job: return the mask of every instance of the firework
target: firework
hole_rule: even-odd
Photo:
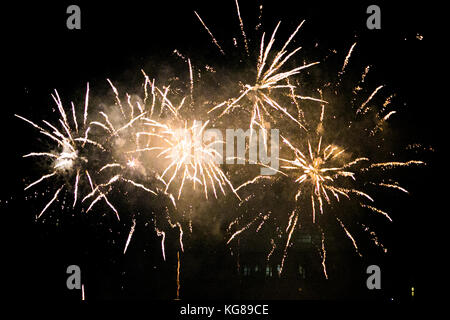
[[[203,138],[205,129],[210,121],[203,123],[195,121],[190,127],[184,120],[184,126],[175,128],[168,124],[162,124],[149,119],[144,119],[149,128],[158,128],[158,133],[140,132],[140,134],[154,135],[160,138],[163,142],[164,146],[148,147],[136,151],[161,151],[155,156],[166,160],[168,164],[158,178],[164,183],[166,192],[168,191],[175,178],[179,177],[181,181],[178,191],[178,200],[180,198],[186,181],[191,181],[195,190],[197,184],[202,187],[206,199],[208,199],[209,191],[211,188],[216,199],[218,189],[225,195],[225,187],[229,187],[235,195],[239,198],[237,193],[231,182],[219,165],[217,160],[221,155],[217,150],[216,146],[225,143],[219,139],[211,142],[205,142]]]
[[[391,215],[377,204],[369,187],[378,187],[408,193],[406,189],[387,175],[389,169],[425,164],[419,160],[398,161],[379,155],[385,162],[368,155],[350,139],[346,140],[334,135],[336,127],[349,131],[348,138],[361,134],[361,126],[369,139],[384,131],[385,124],[398,112],[390,107],[394,94],[385,99],[381,108],[374,108],[375,101],[386,90],[384,85],[377,86],[369,95],[364,92],[364,100],[357,104],[370,68],[366,67],[359,81],[352,91],[350,122],[343,121],[339,116],[327,114],[339,109],[341,100],[348,98],[338,90],[358,43],[353,43],[337,73],[337,79],[333,85],[330,81],[320,89],[313,88],[310,95],[297,95],[308,85],[299,83],[297,76],[320,62],[298,64],[297,54],[302,47],[289,48],[305,22],[300,22],[279,50],[275,49],[276,38],[281,22],[276,25],[268,40],[264,31],[254,53],[246,32],[238,1],[234,0],[246,58],[257,57],[252,81],[235,81],[240,93],[220,103],[208,101],[202,105],[199,101],[208,99],[193,93],[201,72],[176,49],[175,53],[188,64],[189,80],[183,83],[185,90],[168,86],[160,87],[144,73],[143,99],[125,93],[125,100],[111,81],[107,80],[114,94],[114,106],[104,106],[93,112],[89,108],[89,84],[87,88],[82,116],[78,118],[75,106],[71,103],[71,114],[67,113],[56,90],[52,96],[58,109],[58,120],[53,123],[44,119],[41,126],[21,116],[15,115],[30,124],[54,144],[49,150],[28,153],[23,157],[41,157],[47,160],[44,174],[25,187],[25,191],[52,179],[57,182],[53,195],[36,217],[40,218],[64,192],[71,192],[73,196],[72,209],[79,203],[86,204],[88,213],[98,203],[103,201],[119,218],[119,213],[109,196],[123,185],[141,190],[155,199],[161,194],[172,202],[174,211],[178,211],[176,200],[190,201],[187,184],[208,200],[212,194],[216,199],[228,193],[239,200],[239,207],[256,197],[253,193],[245,197],[238,195],[248,186],[262,182],[286,181],[297,189],[291,200],[292,208],[282,213],[288,225],[274,225],[277,235],[270,238],[271,249],[267,256],[268,261],[278,247],[282,254],[281,265],[278,270],[280,275],[296,232],[311,215],[311,222],[320,232],[321,239],[319,249],[324,276],[328,278],[326,267],[326,238],[327,230],[322,217],[331,216],[333,222],[339,225],[358,255],[362,254],[357,242],[342,217],[332,210],[343,199],[357,203],[359,207],[392,221]],[[283,163],[280,170],[276,167],[277,177],[253,176],[238,187],[233,186],[232,177],[220,161],[224,141],[216,139],[204,140],[205,132],[227,114],[232,117],[237,108],[251,115],[241,119],[250,130],[250,140],[256,127],[262,130],[265,144],[267,148],[267,129],[286,117],[289,125],[281,132],[286,154],[278,159]],[[228,226],[228,244],[239,239],[247,231],[254,228],[258,232],[270,221],[276,224],[275,212],[253,209],[257,216],[235,218]],[[179,229],[179,247],[184,251],[182,223],[171,216],[168,204],[162,212],[165,228],[160,225],[161,220],[154,219],[154,229],[161,242],[162,258],[166,260],[165,243],[168,230]],[[225,51],[199,14],[193,11],[221,54],[225,57]],[[374,243],[385,251],[383,244],[369,227],[362,225]],[[125,255],[135,230],[136,222],[134,218],[123,251]],[[178,251],[177,286],[177,299],[180,291],[180,257]],[[379,170],[381,181],[370,179],[368,172]],[[195,121],[204,118],[198,111],[206,105],[207,121]],[[312,108],[308,110],[299,105],[298,99],[303,100]],[[208,65],[204,68],[213,74],[217,72]],[[260,13],[258,29],[262,27],[261,21],[262,5]],[[297,107],[297,116],[289,109]],[[370,116],[371,122],[361,121]],[[284,242],[277,246],[277,238]],[[334,127],[327,128],[331,121]]]
[[[376,110],[374,106],[373,99],[384,86],[379,86],[360,104],[356,106],[356,98],[351,99],[354,106],[354,117],[347,123],[333,116],[327,118],[325,110],[332,110],[336,97],[323,98],[323,90],[330,88],[335,96],[339,91],[335,89],[341,83],[343,75],[349,63],[353,51],[356,46],[355,42],[351,47],[339,72],[337,86],[328,85],[323,89],[319,90],[320,95],[321,109],[318,121],[309,120],[306,125],[301,127],[305,136],[302,142],[296,145],[283,135],[282,140],[292,157],[288,158],[280,157],[282,176],[291,177],[298,188],[293,198],[295,208],[290,213],[287,226],[284,230],[286,240],[283,251],[279,273],[281,274],[295,230],[300,228],[300,219],[305,220],[310,213],[312,223],[319,229],[321,236],[321,243],[318,249],[321,257],[324,276],[328,278],[326,267],[326,256],[325,235],[327,230],[321,226],[329,219],[318,222],[317,215],[325,215],[326,206],[331,206],[333,201],[337,203],[343,199],[356,202],[360,207],[383,216],[392,223],[390,214],[377,207],[374,197],[366,190],[368,185],[396,190],[401,192],[408,193],[406,189],[395,182],[384,182],[370,181],[368,175],[370,171],[378,169],[385,171],[394,168],[425,164],[419,160],[377,162],[362,154],[358,156],[352,145],[342,146],[338,143],[331,142],[336,139],[331,133],[327,132],[325,123],[331,122],[334,126],[341,121],[343,128],[349,129],[350,137],[359,131],[355,129],[358,123],[363,123],[362,117],[375,114],[376,122],[373,128],[362,128],[370,137],[374,137],[377,132],[381,132],[384,124],[396,111],[388,109],[392,95],[387,98],[380,109]],[[331,215],[342,229],[358,255],[362,256],[355,239],[343,221],[333,211]],[[233,233],[229,238],[229,242],[246,230],[260,218],[260,213],[255,219]],[[369,68],[367,67],[352,94],[357,95],[361,85],[367,75]],[[372,230],[370,236],[374,243],[386,251],[383,245]],[[261,181],[262,175],[238,187],[240,188]],[[272,255],[275,246],[272,238],[272,248],[268,257]],[[261,221],[261,225],[256,230],[257,232],[265,221]]]
[[[52,97],[56,104],[59,114],[59,118],[57,123],[52,124],[46,120],[42,120],[44,126],[40,126],[21,116],[17,115],[15,116],[29,123],[52,142],[55,144],[53,148],[45,152],[34,152],[24,155],[24,157],[43,157],[50,160],[50,165],[45,169],[51,172],[43,175],[39,179],[25,187],[26,190],[52,178],[61,183],[51,199],[37,216],[39,219],[57,199],[64,188],[73,191],[73,208],[76,205],[79,198],[80,189],[79,187],[82,182],[90,187],[92,192],[94,191],[94,184],[90,172],[96,169],[91,165],[91,161],[92,156],[102,157],[106,150],[101,143],[90,137],[91,126],[88,122],[89,88],[88,83],[85,98],[84,111],[82,119],[77,118],[75,106],[71,103],[72,119],[69,118],[64,108],[58,92],[56,90]],[[109,201],[105,193],[99,192],[100,194],[96,201],[103,199],[117,215],[117,211]],[[72,185],[66,181],[73,181]]]
[[[283,71],[283,67],[302,47],[298,47],[290,52],[287,48],[292,40],[303,25],[304,21],[302,21],[284,44],[281,50],[277,51],[272,60],[268,57],[272,56],[272,48],[275,41],[275,36],[281,23],[280,21],[275,28],[268,43],[265,45],[265,32],[262,36],[256,70],[256,78],[254,84],[247,84],[243,86],[241,94],[236,98],[221,103],[210,109],[208,113],[220,109],[224,110],[219,114],[219,118],[238,107],[247,108],[250,104],[251,108],[250,130],[256,127],[266,130],[267,117],[274,120],[274,117],[269,110],[274,110],[277,114],[286,116],[300,126],[304,127],[302,123],[295,117],[275,98],[280,90],[287,90],[286,95],[296,99],[292,95],[294,86],[289,83],[289,79],[303,70],[319,63],[315,62],[294,67],[288,71]],[[299,98],[308,99],[314,99],[311,97],[307,97],[299,96]],[[241,28],[243,31],[242,20],[239,14]],[[244,40],[246,38],[243,30]],[[246,41],[246,48],[248,50]]]

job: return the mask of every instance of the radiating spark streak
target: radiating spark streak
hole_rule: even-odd
[[[297,95],[293,95],[291,96],[302,100],[306,100],[318,102],[326,104],[330,103],[322,99],[312,97]]]
[[[107,79],[107,81],[110,85],[115,95],[117,105],[119,106],[121,112],[123,117],[125,118],[125,114],[123,109],[122,104],[119,98],[119,94],[117,89],[116,88],[110,80],[111,79]]]
[[[192,68],[191,61],[192,60],[188,59],[189,72],[190,80],[190,90],[191,104],[195,103],[194,102],[193,94],[194,90],[193,69],[192,71]]]
[[[179,239],[180,247],[182,251],[183,252],[184,252],[183,237],[183,235],[184,233],[181,225],[178,221],[176,225],[177,226],[178,226],[180,232]]]
[[[44,156],[54,158],[58,158],[58,156],[54,154],[50,153],[44,153],[46,152],[39,153],[33,152],[25,155],[23,155],[24,159],[25,157],[38,156]]]
[[[370,134],[373,135],[380,129],[384,122],[385,122],[394,114],[396,114],[396,111],[392,111],[387,114],[379,121],[375,127],[371,132]]]
[[[83,123],[85,127],[86,125],[87,118],[88,112],[89,96],[89,83],[87,83],[86,95],[85,98],[84,114]]]
[[[377,93],[380,90],[385,86],[381,85],[374,90],[367,100],[363,102],[359,108],[357,109],[356,114],[358,114],[364,111],[365,107],[373,98]]]
[[[253,179],[245,182],[235,189],[236,192],[240,189],[246,186],[254,183],[260,180],[261,179],[270,179],[273,177],[260,175]]]
[[[286,228],[286,232],[288,231],[292,223],[292,221],[294,217],[296,214],[296,210],[293,210],[289,218],[288,224]]]
[[[272,239],[271,238],[271,243],[272,247],[270,251],[267,256],[266,261],[270,261],[269,260],[273,253],[276,247],[275,241]]]
[[[244,231],[248,229],[251,225],[260,218],[260,215],[259,215],[251,221],[245,226],[239,230],[238,230],[232,234],[232,235],[227,242],[228,245],[233,239]]]
[[[141,118],[146,114],[144,113],[141,114],[130,120],[130,121],[120,128],[116,130],[114,134],[116,134],[128,128],[135,122]]]
[[[55,173],[57,172],[53,172],[53,173],[42,176],[41,178],[32,183],[26,187],[25,188],[24,190],[26,190],[39,183],[46,179],[47,179],[57,174]]]
[[[157,195],[157,193],[156,192],[152,190],[147,188],[142,184],[137,183],[132,180],[123,178],[120,179],[133,185],[135,185],[134,186],[142,189],[149,193],[154,194],[152,195]]]
[[[76,177],[75,182],[74,198],[73,209],[75,206],[77,201],[78,191],[78,187],[80,175],[80,171],[78,168]]]
[[[262,19],[263,9],[263,5],[261,5],[263,4],[259,5],[259,12],[258,19],[258,23],[255,28],[255,30],[258,30],[262,25]]]
[[[387,251],[387,250],[384,246],[379,240],[375,232],[370,230],[371,229],[363,224],[360,224],[364,227],[364,231],[369,232],[370,238],[374,243],[374,244],[382,249],[385,254]]]
[[[125,254],[127,250],[129,244],[133,234],[135,230],[136,225],[136,221],[133,217],[132,222],[132,226],[131,226],[129,234],[124,248],[123,254]]]
[[[392,184],[380,183],[377,185],[382,186],[388,188],[393,188],[401,191],[408,194],[409,192],[404,188],[398,185]]]
[[[169,90],[169,87],[166,87],[164,92],[162,92],[159,88],[155,87],[156,91],[161,95],[163,102],[163,103],[161,106],[160,114],[163,112],[164,108],[165,107],[166,107],[171,111],[174,116],[178,116],[178,109],[180,109],[183,104],[185,99],[183,99],[178,108],[174,107],[171,101],[167,98],[167,94]]]
[[[238,5],[238,0],[235,0],[236,7],[237,11],[237,14],[239,21],[241,31],[244,41],[245,49],[247,53],[248,56],[249,54],[248,42],[247,37],[245,31],[244,32],[244,27],[242,18],[240,12],[239,3]]]
[[[58,195],[60,192],[64,187],[64,185],[62,185],[55,193],[53,197],[47,204],[44,208],[36,218],[37,219],[39,219],[42,215],[50,206],[53,202],[57,199]]]
[[[412,164],[421,165],[426,164],[422,161],[412,160],[405,162],[397,162],[395,161],[391,162],[379,163],[372,164],[368,167],[370,168],[381,167],[393,168],[394,167],[402,167],[412,165]]]
[[[101,172],[106,169],[108,168],[119,167],[123,167],[119,164],[117,163],[110,163],[112,164],[107,164],[100,169],[99,172]]]
[[[284,250],[283,255],[281,262],[281,266],[279,270],[279,275],[281,275],[284,265],[285,260],[287,256],[287,251],[291,242],[291,238],[296,226],[297,226],[298,217],[298,213],[295,213],[295,217],[290,230],[288,234],[288,236]]]
[[[361,253],[360,253],[357,245],[355,240],[351,234],[347,229],[343,223],[339,218],[336,218],[337,222],[338,221],[345,232],[348,238],[351,240],[356,252],[357,252],[360,257],[362,257]]]
[[[325,237],[323,232],[322,230],[321,247],[322,265],[323,271],[326,279],[328,279],[328,276],[326,266],[326,256],[325,241]]]
[[[75,107],[73,103],[74,102],[71,102],[72,112],[72,116],[75,127],[76,134],[77,132],[78,134],[78,123],[75,111]]]
[[[19,115],[15,114],[14,115],[14,116],[30,124],[34,127],[38,129],[43,132],[47,132],[47,131],[33,122]]]
[[[55,91],[55,95],[51,94],[51,95],[57,106],[58,110],[59,111],[61,116],[63,120],[63,123],[67,125],[68,127],[67,117],[63,107],[62,104],[61,100],[57,91],[56,89]],[[56,98],[55,96],[56,94]]]
[[[102,196],[104,200],[107,204],[113,211],[116,215],[117,219],[120,221],[119,213],[118,212],[115,207],[111,204],[106,196],[106,195],[103,194]]]
[[[176,300],[179,300],[180,294],[180,267],[181,267],[179,251],[177,253],[177,291]]]
[[[92,190],[94,190],[93,184],[92,180],[88,171],[87,170],[85,171],[87,178],[88,176],[88,180]]]
[[[197,13],[198,12],[194,11],[195,14],[199,20],[211,37],[211,38],[213,42],[217,47],[222,54],[223,55],[225,55],[225,53],[222,49],[218,42],[212,33],[206,25],[201,18]]]
[[[341,72],[342,74],[345,70],[346,66],[347,66],[353,51],[357,43],[356,41],[351,47],[344,61],[344,63],[342,67]]]
[[[385,212],[379,209],[369,205],[361,204],[359,205],[362,207],[364,207],[369,209],[375,212],[379,213],[383,215],[392,222],[392,220],[390,216]]]
[[[120,175],[116,175],[112,177],[107,183],[101,184],[97,186],[93,189],[91,193],[85,196],[82,201],[83,202],[87,199],[93,196],[101,187],[105,187],[110,185],[114,183],[120,179],[121,177]]]
[[[110,133],[114,132],[112,131],[111,131],[109,127],[100,122],[96,121],[94,121],[90,123],[91,127],[93,125],[99,126]]]
[[[161,244],[161,248],[164,262],[166,260],[165,253],[165,236],[166,236],[164,231],[161,231],[156,228],[157,235],[162,237]]]
[[[390,117],[391,116],[396,113],[396,111],[392,111],[388,113],[382,120],[383,121],[385,121],[389,119]]]
[[[112,123],[110,121],[108,115],[103,112],[100,112],[98,113],[104,117],[107,124],[110,130],[106,130],[109,132],[115,132],[116,130]]]
[[[84,138],[77,138],[73,140],[78,141],[91,144],[98,147],[99,148],[103,151],[106,151],[106,149],[99,143],[90,139]]]

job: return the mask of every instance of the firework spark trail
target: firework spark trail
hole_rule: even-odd
[[[247,55],[248,57],[249,53],[248,42],[246,34],[244,28],[243,21],[241,16],[240,11],[238,0],[235,0],[236,7],[237,11],[237,15],[239,20],[239,23],[242,35],[244,40],[244,44]]]
[[[77,169],[77,173],[75,183],[74,200],[73,205],[73,209],[75,206],[77,201],[78,193],[78,188],[80,172],[80,169]]]
[[[385,115],[382,119],[379,120],[377,124],[374,128],[370,133],[371,136],[373,136],[382,126],[392,115],[398,113],[395,111],[390,111],[389,113]]]
[[[348,64],[351,57],[353,51],[357,43],[356,41],[351,47],[346,57],[340,73],[340,74],[344,73],[345,70]]]
[[[271,256],[272,256],[272,255],[276,248],[276,245],[274,239],[271,239],[270,244],[271,242],[272,247],[268,254],[266,258],[266,261],[269,261]]]
[[[188,61],[189,72],[190,80],[190,91],[191,105],[195,104],[194,103],[194,86],[193,71],[191,61],[189,58]]]
[[[364,231],[369,233],[370,238],[376,246],[381,248],[384,253],[388,252],[387,251],[387,250],[384,246],[380,241],[378,238],[378,237],[374,231],[370,230],[371,229],[367,226],[363,224],[361,224],[364,229]]]
[[[245,182],[238,187],[234,189],[236,190],[234,191],[238,191],[242,188],[247,186],[251,184],[253,184],[262,179],[270,180],[274,177],[262,175],[259,175],[253,179]]]
[[[396,161],[380,163],[371,164],[369,167],[369,169],[378,167],[390,169],[396,167],[406,167],[414,164],[415,165],[422,165],[426,164],[422,161],[414,160],[409,160],[411,161],[401,162]]]
[[[131,240],[133,234],[135,230],[136,224],[136,220],[134,219],[132,219],[132,226],[131,226],[129,234],[124,248],[123,254],[125,254],[127,250],[129,244]]]
[[[360,204],[361,207],[367,208],[374,212],[381,214],[387,218],[390,222],[392,222],[392,218],[389,215],[389,214],[375,207],[368,205],[364,204]]]
[[[217,47],[223,56],[225,53],[222,49],[218,42],[212,33],[203,21],[196,11],[194,11],[195,14],[203,26],[209,34],[211,37],[213,42]]]
[[[291,238],[295,229],[296,228],[299,215],[296,209],[292,212],[292,213],[289,220],[289,224],[286,230],[286,231],[290,228],[286,242],[285,248],[284,249],[283,256],[281,261],[281,265],[279,271],[279,276],[281,275],[284,265],[287,254],[288,249],[291,243]],[[293,223],[291,223],[292,221],[292,217],[293,219]]]
[[[385,86],[381,85],[377,87],[372,93],[361,105],[357,110],[356,112],[357,114],[362,113],[364,114],[368,109],[366,106],[374,97],[377,93],[378,92]]]
[[[376,185],[381,186],[383,187],[396,189],[408,194],[409,192],[404,188],[396,184],[394,184],[380,183]]]
[[[267,215],[263,215],[261,212],[259,215],[247,224],[242,228],[234,232],[231,236],[227,242],[228,245],[233,239],[251,226],[259,219],[265,219],[263,218]],[[239,221],[236,220],[230,224],[228,228],[228,229],[232,228],[230,227]]]
[[[165,237],[166,235],[164,231],[160,231],[159,229],[155,228],[155,230],[157,234],[157,235],[162,237],[161,242],[161,248],[164,262],[166,260],[165,251]]]
[[[353,246],[360,257],[362,257],[361,253],[360,253],[357,245],[355,240],[351,234],[347,229],[342,221],[338,218],[335,219],[339,222],[339,223],[342,228],[345,232],[347,236],[352,242]]]
[[[322,266],[325,278],[328,279],[328,276],[326,266],[326,256],[325,239],[324,233],[322,230],[321,235],[321,251],[320,251],[322,259]]]
[[[180,255],[178,250],[177,255],[177,291],[176,300],[179,300],[180,294],[180,286],[181,288],[180,281],[180,270],[181,268]]]
[[[44,208],[36,218],[37,219],[39,219],[42,215],[50,206],[53,202],[57,199],[58,195],[60,192],[64,187],[64,185],[62,185],[55,193],[53,197],[47,204]]]

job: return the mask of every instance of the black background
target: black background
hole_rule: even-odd
[[[86,82],[91,83],[91,92],[106,90],[105,78],[110,78],[122,85],[138,83],[141,68],[156,70],[162,60],[162,68],[171,63],[173,49],[203,61],[221,58],[192,11],[198,11],[218,40],[225,41],[240,36],[233,0],[204,3],[197,1],[98,2],[78,1],[73,3],[65,1],[54,4],[16,2],[2,8],[3,95],[2,156],[2,199],[8,200],[8,205],[2,202],[0,223],[6,255],[2,263],[10,297],[27,300],[78,300],[79,293],[68,292],[65,286],[65,265],[78,264],[90,270],[87,297],[94,299],[174,299],[176,255],[172,249],[166,263],[160,261],[159,241],[154,234],[140,237],[137,232],[152,233],[151,229],[137,228],[135,242],[141,241],[126,258],[121,258],[122,244],[126,238],[130,223],[126,220],[122,229],[107,219],[101,227],[87,218],[74,218],[58,228],[50,222],[38,223],[34,221],[35,208],[23,203],[23,179],[30,170],[30,163],[20,157],[36,144],[34,132],[12,114],[20,114],[36,120],[45,116],[53,102],[49,94],[56,87],[63,98],[82,101]],[[397,126],[403,127],[409,139],[434,147],[435,153],[423,155],[429,166],[412,178],[413,195],[401,206],[402,213],[391,231],[393,257],[386,262],[392,273],[387,278],[389,291],[381,294],[364,294],[365,299],[389,300],[391,295],[408,302],[410,285],[416,286],[416,299],[428,298],[438,294],[431,287],[446,270],[440,263],[442,234],[437,227],[448,209],[439,209],[443,192],[437,191],[438,157],[445,138],[446,94],[439,76],[445,72],[445,50],[437,41],[443,41],[437,5],[407,2],[391,3],[377,2],[382,11],[382,30],[367,30],[365,10],[370,3],[279,1],[264,1],[264,26],[268,33],[280,18],[291,30],[302,18],[308,21],[300,37],[309,45],[319,42],[322,48],[332,48],[344,53],[356,39],[360,45],[357,58],[376,67],[377,74],[408,106]],[[184,293],[187,298],[208,299],[240,298],[231,280],[216,274],[205,280],[196,268],[192,278],[203,279],[196,289],[194,279]],[[205,270],[232,262],[220,260],[229,253],[222,243],[210,243],[201,248],[196,248]],[[82,14],[82,30],[66,29],[66,7],[71,4],[79,4]],[[254,26],[258,15],[258,1],[240,1],[241,11],[245,26]],[[361,299],[359,291],[344,293],[338,290],[324,297],[332,299]],[[121,230],[122,234],[110,233],[108,222],[113,230]],[[270,299],[286,298],[282,292]],[[363,278],[363,269],[354,281]],[[423,35],[423,40],[416,39],[417,34]]]

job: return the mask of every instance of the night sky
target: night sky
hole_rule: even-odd
[[[40,2],[8,4],[2,14],[4,88],[3,97],[4,122],[0,129],[3,137],[0,221],[7,255],[2,261],[9,294],[14,299],[80,301],[80,290],[69,291],[65,286],[67,265],[80,265],[88,300],[172,300],[176,298],[176,275],[178,243],[178,230],[168,229],[166,241],[166,261],[162,260],[160,240],[153,227],[153,212],[161,212],[166,204],[163,200],[148,203],[129,189],[117,204],[121,221],[103,207],[86,214],[56,206],[41,220],[35,221],[35,216],[45,204],[45,198],[30,198],[34,191],[23,191],[24,184],[40,176],[39,166],[23,154],[39,149],[44,141],[32,127],[12,115],[19,114],[33,120],[54,119],[54,103],[50,95],[56,88],[64,101],[82,105],[87,81],[94,101],[104,97],[113,102],[106,78],[113,81],[121,93],[136,90],[143,82],[141,70],[163,82],[176,74],[186,79],[188,69],[173,52],[175,48],[190,59],[195,66],[210,65],[220,70],[229,69],[234,76],[244,73],[254,60],[242,61],[243,46],[234,0],[212,2],[188,1],[107,2],[63,1],[51,5]],[[435,21],[431,7],[406,2],[395,4],[365,1],[356,3],[263,0],[263,28],[268,38],[279,19],[283,24],[276,39],[286,39],[301,20],[307,19],[294,43],[303,47],[298,56],[299,61],[323,60],[331,50],[336,50],[336,63],[331,59],[309,74],[312,83],[320,83],[317,77],[327,77],[338,69],[351,45],[358,42],[347,73],[357,80],[366,65],[371,65],[373,77],[369,85],[384,84],[395,96],[398,113],[389,123],[389,138],[383,142],[398,151],[413,143],[422,144],[421,150],[409,157],[426,162],[427,166],[396,171],[396,179],[410,191],[409,195],[390,191],[377,194],[378,204],[391,212],[394,222],[390,224],[381,219],[366,219],[389,251],[385,254],[369,241],[366,234],[354,231],[363,256],[359,257],[341,229],[330,223],[329,231],[328,280],[324,279],[317,250],[307,240],[302,245],[301,238],[309,235],[307,222],[291,248],[282,277],[265,275],[267,249],[270,238],[267,234],[251,231],[242,236],[239,245],[227,245],[226,226],[242,213],[231,196],[205,202],[201,194],[190,196],[189,201],[181,202],[179,211],[195,212],[194,232],[186,237],[184,251],[181,255],[181,299],[347,300],[409,301],[431,297],[429,273],[440,259],[437,253],[441,235],[438,225],[448,209],[440,209],[440,191],[436,191],[437,161],[443,139],[441,121],[445,121],[445,91],[440,95],[434,72],[439,69],[440,52],[431,54],[437,32],[428,21]],[[279,194],[290,188],[281,182],[253,189],[259,196],[245,205],[250,215],[261,210],[288,210],[288,204]],[[260,32],[254,30],[259,13],[259,0],[241,1],[240,7],[251,48],[259,50]],[[378,264],[382,271],[382,289],[369,291],[365,285],[367,265]],[[81,7],[81,30],[68,30],[66,9],[72,3]],[[366,9],[372,3],[381,7],[381,30],[368,30]],[[194,14],[196,10],[229,54],[222,56]],[[138,223],[126,255],[122,252],[134,217]],[[344,205],[339,210],[356,210],[355,217],[365,216],[356,206]],[[276,268],[282,253],[279,249],[270,265]],[[300,263],[307,271],[303,279],[297,267]],[[260,270],[245,276],[244,268],[255,270],[256,265]],[[232,43],[233,37],[240,41],[237,50]],[[411,287],[415,287],[415,298],[411,297]]]

